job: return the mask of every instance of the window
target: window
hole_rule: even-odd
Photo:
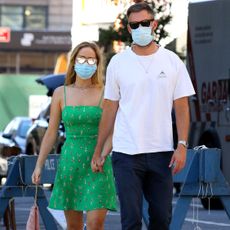
[[[47,22],[47,6],[15,6],[3,5],[5,6],[0,6],[0,26],[5,27],[9,27],[14,30],[26,29],[30,30],[37,29],[45,29],[48,27]]]
[[[46,28],[46,15],[47,15],[46,11],[46,7],[41,7],[35,6],[37,7],[32,6],[29,6],[25,7],[24,16],[25,14],[25,28],[28,29],[42,29]]]
[[[23,120],[20,125],[18,129],[18,136],[22,138],[26,138],[26,135],[28,130],[32,124],[32,121],[30,120]]]
[[[1,9],[1,26],[5,27],[9,27],[13,29],[19,29],[23,28],[23,16],[22,18],[23,13],[23,9],[22,7],[14,6],[2,6]]]

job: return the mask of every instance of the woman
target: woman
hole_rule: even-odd
[[[49,152],[50,152],[55,141],[59,124],[62,117],[66,132],[66,141],[63,145],[54,186],[50,200],[49,207],[55,209],[64,210],[68,230],[82,230],[84,225],[83,220],[83,211],[87,211],[87,230],[100,229],[104,229],[104,222],[107,210],[116,210],[116,203],[115,188],[110,157],[105,157],[111,152],[111,137],[109,137],[104,147],[101,161],[104,162],[103,173],[94,160],[93,154],[96,143],[99,123],[102,112],[101,104],[103,96],[102,63],[102,58],[99,49],[95,43],[83,42],[76,47],[72,52],[66,77],[65,86],[60,87],[55,90],[52,98],[49,126],[43,139],[40,152],[32,178],[33,183],[38,184],[40,181],[42,168]]]

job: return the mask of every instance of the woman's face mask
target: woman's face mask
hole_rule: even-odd
[[[92,77],[96,71],[97,69],[97,65],[95,60],[93,63],[92,59],[81,58],[77,58],[76,65],[75,63],[74,69],[76,73],[80,78],[84,79],[88,79]]]

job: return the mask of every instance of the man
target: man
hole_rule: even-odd
[[[189,124],[189,115],[188,96],[193,95],[194,90],[185,66],[182,62],[174,53],[159,46],[153,40],[153,33],[157,26],[153,11],[147,3],[141,2],[133,5],[127,10],[128,24],[128,29],[132,36],[133,42],[132,46],[123,52],[114,56],[110,62],[107,71],[102,120],[100,124],[98,140],[93,159],[95,166],[94,171],[101,171],[103,162],[101,155],[102,147],[107,136],[114,128],[112,161],[120,204],[122,230],[140,230],[142,223],[142,212],[143,194],[149,205],[149,230],[168,230],[171,218],[173,188],[172,173],[177,173],[184,167],[186,159],[187,143]],[[172,122],[171,115],[172,107],[175,111],[178,136],[178,144],[175,152],[173,148]]]

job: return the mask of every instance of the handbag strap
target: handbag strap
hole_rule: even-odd
[[[34,201],[35,205],[37,205],[37,201],[38,191],[38,186],[37,184],[35,188],[35,192]]]

